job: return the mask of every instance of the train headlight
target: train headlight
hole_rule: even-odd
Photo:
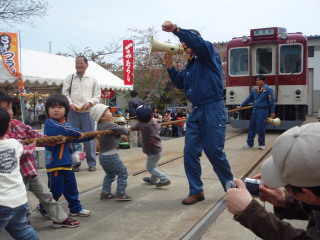
[[[232,101],[236,100],[234,99],[235,95],[235,93],[232,89],[229,93],[230,97],[229,95],[229,100]]]
[[[248,36],[243,36],[241,40],[242,40],[243,44],[244,43],[248,42],[249,39]]]
[[[283,41],[284,40],[288,38],[288,34],[286,32],[282,32],[280,35],[280,37]]]
[[[302,96],[301,95],[302,91],[300,89],[296,89],[295,94],[295,100],[296,100],[300,101]]]

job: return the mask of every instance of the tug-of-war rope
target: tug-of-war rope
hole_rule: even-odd
[[[39,145],[43,145],[47,143],[52,143],[59,142],[63,140],[63,138],[66,138],[66,140],[75,140],[79,138],[80,137],[73,136],[69,136],[60,135],[56,136],[50,136],[34,139],[36,138],[23,140],[25,144],[29,144],[35,141],[36,139],[36,144]],[[102,131],[84,132],[83,131],[84,138],[97,137],[95,136],[101,135],[99,136],[106,135],[111,135],[116,133],[112,130],[100,130]],[[168,121],[160,123],[160,127],[172,125],[179,123],[186,122],[187,119],[183,119],[179,120],[173,121]],[[245,106],[247,107],[243,107],[240,109],[234,109],[226,111],[228,113],[252,108],[252,106]],[[139,130],[135,127],[130,127],[129,130],[132,131],[136,131]]]
[[[66,140],[75,140],[79,138],[80,137],[73,136],[69,136],[60,135],[56,136],[50,136],[39,138],[35,138],[23,140],[25,144],[29,144],[35,141],[36,139],[36,145],[43,145],[47,143],[50,143],[59,142],[63,140],[63,138],[66,138]],[[100,130],[102,131],[84,132],[83,131],[84,138],[97,137],[95,136],[101,135],[99,136],[106,135],[111,135],[116,133],[112,130]],[[186,119],[180,119],[182,120],[170,121],[160,123],[160,126],[166,126],[175,124],[183,122],[186,122]],[[129,130],[132,131],[136,131],[139,130],[135,127],[130,127]]]

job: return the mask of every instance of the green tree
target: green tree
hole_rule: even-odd
[[[0,27],[3,28],[3,25],[12,26],[12,24],[17,24],[26,23],[33,26],[31,19],[37,17],[43,17],[47,15],[48,4],[47,0],[0,0]]]

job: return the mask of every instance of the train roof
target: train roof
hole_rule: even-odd
[[[316,39],[320,38],[320,35],[309,35],[311,36],[306,36],[308,40],[309,39]]]
[[[242,46],[248,46],[252,44],[250,43],[257,42],[265,42],[276,41],[280,43],[287,40],[291,40],[293,39],[298,41],[296,42],[303,42],[307,40],[307,37],[302,34],[302,32],[298,32],[288,33],[285,28],[277,27],[272,27],[268,28],[250,29],[250,36],[235,37],[230,40],[227,45],[230,47],[234,47],[235,45],[239,46],[239,44],[242,44]]]

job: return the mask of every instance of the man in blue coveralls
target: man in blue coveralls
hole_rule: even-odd
[[[253,109],[251,114],[249,128],[248,132],[247,143],[242,147],[245,149],[252,148],[254,144],[254,139],[257,131],[258,133],[258,139],[259,149],[261,150],[265,149],[265,141],[266,119],[268,118],[269,108],[270,106],[270,118],[275,118],[275,105],[274,101],[273,90],[265,82],[265,75],[257,75],[256,79],[256,83],[258,87],[253,89],[250,95],[238,108],[240,111],[242,107],[246,106],[250,103],[253,103]]]
[[[225,109],[223,99],[223,91],[222,68],[220,57],[213,44],[203,39],[198,31],[194,30],[181,29],[171,22],[167,21],[162,24],[162,30],[166,32],[171,32],[179,38],[185,53],[189,55],[189,59],[181,73],[173,66],[172,54],[165,54],[164,58],[164,62],[168,69],[168,72],[172,82],[178,89],[184,89],[186,97],[193,104],[191,112],[187,120],[184,153],[184,164],[185,170],[189,184],[189,195],[183,199],[182,204],[189,205],[205,199],[203,191],[203,183],[201,180],[201,169],[200,158],[203,149],[211,164],[225,190],[225,186],[226,182],[233,179],[233,175],[229,163],[223,150],[225,139],[226,117]]]

